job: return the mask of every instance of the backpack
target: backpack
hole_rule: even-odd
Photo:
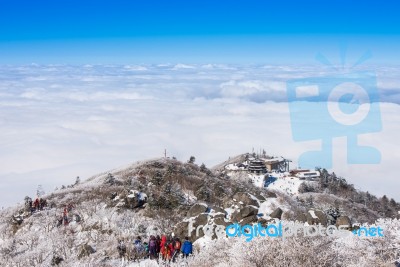
[[[141,253],[144,249],[143,244],[142,246],[141,242],[139,242],[135,244],[136,251],[139,253]]]
[[[117,247],[118,250],[122,252],[125,252],[126,251],[126,247],[124,243],[122,242],[120,242]]]
[[[181,245],[180,241],[175,241],[175,245],[174,246],[175,250],[180,250],[181,246]]]
[[[165,245],[163,251],[162,255],[163,254],[165,256],[171,255],[169,254],[171,253],[169,245]]]

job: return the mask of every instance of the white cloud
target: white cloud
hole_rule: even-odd
[[[292,140],[288,105],[285,101],[285,80],[277,77],[282,76],[306,77],[315,74],[312,68],[274,67],[266,68],[216,65],[179,70],[170,65],[135,67],[139,72],[132,71],[123,66],[95,66],[54,66],[0,67],[0,172],[0,178],[4,181],[0,187],[3,203],[9,204],[21,200],[29,189],[32,195],[38,183],[51,190],[54,186],[73,182],[77,175],[83,177],[131,162],[162,155],[165,147],[168,154],[186,160],[191,155],[195,155],[199,163],[204,162],[209,166],[220,162],[233,155],[264,147],[270,154],[285,156],[294,160],[303,152],[319,146],[318,141],[297,143]],[[342,160],[346,150],[345,146],[335,151],[335,171],[365,190],[396,197],[399,183],[395,178],[395,170],[400,158],[395,146],[398,142],[397,134],[400,130],[400,106],[396,104],[381,103],[383,127],[381,132],[362,138],[363,141],[378,148],[382,154],[382,164],[360,166],[348,165]],[[22,184],[25,189],[19,190]]]
[[[196,67],[191,65],[179,63],[177,64],[172,68],[173,70],[188,69],[193,69]]]

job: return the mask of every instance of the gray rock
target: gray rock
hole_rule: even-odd
[[[94,248],[87,244],[80,246],[80,251],[78,255],[78,259],[80,259],[84,257],[86,257],[94,253],[95,253],[95,252]]]
[[[219,213],[217,215],[216,213],[213,217],[215,221],[216,218],[220,218],[224,219],[226,217],[225,214]]]
[[[222,207],[227,208],[231,207],[231,206],[233,203],[233,199],[229,197],[224,197],[222,201]]]
[[[192,243],[193,242],[202,237],[205,235],[204,232],[203,227],[204,227],[209,224],[208,223],[208,216],[206,213],[202,213],[195,217],[194,220],[192,224],[192,231],[189,235],[188,231],[189,223],[187,222],[182,222],[177,225],[176,225],[175,229],[176,229],[175,235],[184,238],[185,236],[189,236]]]
[[[335,218],[332,216],[328,214],[327,215],[327,220],[329,225],[331,225],[335,224]]]
[[[129,191],[128,194],[123,195],[123,197],[125,205],[126,208],[133,209],[141,207],[146,203],[146,200],[141,200],[137,198],[139,197],[129,197],[127,196],[131,194]]]
[[[316,218],[313,217],[310,212],[308,212],[306,213],[307,223],[310,225],[315,225],[320,224],[326,226],[327,224],[327,219],[326,214],[319,210],[310,210],[313,211],[316,216]]]
[[[207,206],[204,204],[196,203],[191,207],[187,213],[187,217],[191,217],[196,216],[207,211]]]
[[[65,260],[61,257],[57,256],[53,256],[52,260],[51,261],[51,265],[54,266],[58,265],[63,261]]]
[[[248,193],[242,192],[238,192],[232,197],[238,202],[242,202],[243,204],[247,206],[248,205],[257,206],[258,208],[259,204],[258,201],[252,198]]]
[[[241,215],[240,211],[236,211],[232,213],[231,217],[231,221],[234,222],[238,222],[243,219],[242,215]]]
[[[240,225],[243,225],[241,226],[248,224],[256,223],[258,221],[258,217],[255,215],[254,215],[244,218],[240,221]]]
[[[297,217],[296,215],[295,221],[301,222],[305,223],[303,222],[307,222],[307,216],[304,214],[303,213],[299,214]]]
[[[264,227],[266,227],[268,223],[268,221],[266,219],[262,218],[258,218],[258,223],[259,223]]]
[[[174,228],[174,232],[175,236],[183,240],[185,236],[190,236],[192,235],[188,235],[188,231],[189,231],[188,227],[189,223],[187,222],[181,222],[177,224],[176,224]],[[192,231],[195,232],[195,229]]]
[[[255,196],[260,202],[264,202],[266,199],[264,196],[259,193],[256,193]]]
[[[277,197],[276,193],[275,193],[271,191],[266,191],[265,193],[264,191],[264,196],[267,198],[277,198]]]
[[[271,218],[274,218],[281,219],[283,213],[282,209],[278,207],[278,208],[273,211],[270,215]]]
[[[203,214],[199,214],[194,220],[194,222],[193,226],[196,227],[200,225],[204,225],[208,223],[208,215],[205,213],[201,213]]]
[[[22,217],[18,215],[19,216],[13,216],[12,219],[12,223],[16,225],[21,225],[23,221],[23,218]]]
[[[320,210],[316,210],[315,213],[319,220],[322,225],[327,226],[327,222],[328,223],[326,214],[322,211]]]
[[[225,214],[226,214],[226,212],[223,208],[216,206],[212,207],[212,208],[216,213],[220,213],[218,212]]]
[[[240,209],[240,214],[242,218],[249,217],[247,216],[257,215],[258,211],[259,210],[251,206],[247,206]]]
[[[231,223],[224,220],[224,218],[218,217],[216,218],[214,218],[214,223],[218,225],[220,225],[227,226],[231,224]]]
[[[347,216],[341,216],[337,218],[336,223],[336,227],[347,225],[348,225],[348,229],[349,228],[352,226],[351,221],[351,219]]]

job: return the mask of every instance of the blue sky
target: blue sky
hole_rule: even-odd
[[[319,1],[289,1],[277,3],[273,1],[134,1],[2,1],[0,3],[0,63],[5,64],[38,62],[39,63],[123,63],[194,62],[277,63],[305,63],[314,62],[314,55],[319,52],[335,58],[340,45],[345,44],[356,58],[368,49],[374,54],[373,61],[381,63],[398,63],[400,38],[400,28],[399,5],[394,1],[387,3],[370,2],[352,3],[345,1],[335,1],[333,6]]]

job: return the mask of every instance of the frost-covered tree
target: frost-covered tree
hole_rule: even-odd
[[[194,156],[190,156],[189,161],[188,159],[188,163],[194,164],[195,162],[195,157]]]
[[[333,225],[337,224],[336,223],[337,217],[338,219],[341,215],[341,213],[338,207],[330,207],[329,209],[325,211],[328,220],[328,224]]]
[[[105,180],[105,183],[110,185],[114,185],[115,183],[115,177],[110,173],[109,172]]]
[[[395,208],[397,208],[397,204],[398,205],[396,201],[392,198],[391,198],[389,203],[390,207]]]
[[[77,176],[75,181],[74,185],[76,185],[80,184],[81,180],[79,176]]]
[[[43,197],[41,196],[45,195],[45,191],[43,189],[42,185],[38,185],[36,192],[36,195],[39,197]]]
[[[311,195],[307,197],[306,200],[306,205],[311,208],[312,207],[314,207],[314,200],[312,195]]]

